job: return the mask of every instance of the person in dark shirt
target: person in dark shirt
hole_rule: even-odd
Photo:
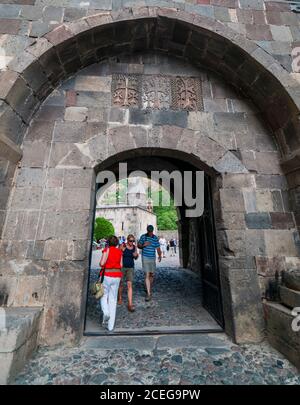
[[[138,252],[136,246],[134,245],[135,239],[133,235],[128,235],[127,239],[127,243],[123,243],[120,248],[123,253],[123,266],[122,270],[124,279],[127,283],[128,305],[128,310],[133,313],[135,309],[133,305],[133,290],[134,266],[134,262],[138,257]],[[121,282],[120,284],[118,295],[118,304],[121,305],[122,303],[122,296],[123,286]]]
[[[173,238],[172,238],[169,243],[170,245],[170,256],[175,256],[175,242]]]

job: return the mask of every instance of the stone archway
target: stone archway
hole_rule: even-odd
[[[157,146],[129,149],[114,154],[99,164],[94,170],[101,175],[95,188],[100,191],[105,182],[106,177],[113,173],[115,177],[114,181],[125,179],[135,173],[143,173],[150,178],[155,174],[161,173],[164,179],[167,172],[176,182],[170,181],[170,192],[172,196],[176,193],[182,203],[177,207],[178,215],[178,241],[180,268],[177,261],[162,260],[158,270],[158,280],[155,284],[155,305],[145,306],[143,293],[141,268],[138,263],[136,286],[137,306],[137,313],[129,319],[126,315],[127,311],[122,306],[118,310],[118,320],[116,324],[116,333],[127,334],[165,333],[202,332],[221,332],[224,327],[220,281],[216,248],[215,232],[210,226],[214,221],[214,216],[211,205],[210,180],[215,181],[215,177],[219,175],[216,171],[204,164],[200,159],[178,149],[170,149]],[[187,203],[186,173],[194,175],[189,188],[195,195],[200,193],[199,187],[195,185],[196,179],[195,171],[204,171],[204,214],[190,218],[185,212],[190,208]],[[92,297],[88,294],[87,314],[85,324],[85,335],[101,335],[105,333],[99,324],[101,317],[101,311],[97,307]],[[92,251],[90,270],[90,284],[95,278],[98,273],[96,265],[99,255],[99,251]],[[102,216],[103,209],[109,209],[107,218],[115,217],[111,211],[119,205],[100,205],[97,209],[98,215]],[[122,200],[120,207],[117,216],[120,220],[127,221],[128,209]],[[145,232],[146,224],[137,232],[131,231],[136,239]],[[132,212],[132,223],[136,220],[137,212]],[[174,285],[174,298],[168,285]],[[157,231],[155,235],[163,235],[165,231]],[[225,306],[230,300],[229,296],[225,301]],[[119,165],[126,163],[126,169]],[[175,288],[176,280],[180,283]],[[203,240],[209,238],[208,244]],[[180,284],[182,289],[177,290]],[[167,267],[171,265],[172,271]],[[193,272],[188,273],[187,268]]]
[[[20,151],[17,146],[22,142],[22,135],[28,123],[45,97],[63,80],[84,67],[114,55],[149,50],[165,52],[190,61],[197,66],[204,66],[216,72],[233,85],[241,89],[254,100],[275,132],[283,154],[289,157],[297,147],[299,140],[297,129],[298,104],[297,91],[299,84],[290,77],[277,61],[255,44],[221,23],[208,18],[173,9],[160,7],[143,7],[114,12],[106,12],[84,18],[77,21],[61,25],[37,40],[34,44],[25,49],[24,53],[10,63],[7,70],[1,74],[1,98],[6,104],[1,118],[3,133],[1,141],[11,154],[11,159],[19,159]],[[14,121],[14,127],[9,125]]]
[[[269,211],[262,214],[251,206],[256,187],[254,171],[258,174],[261,188],[265,188],[266,176],[280,176],[274,180],[280,195],[282,178],[278,150],[257,151],[257,160],[242,150],[240,154],[215,131],[218,124],[221,132],[231,132],[224,114],[212,127],[211,117],[203,111],[184,112],[186,125],[164,121],[163,113],[156,117],[159,129],[145,128],[145,117],[140,115],[136,124],[133,112],[128,125],[112,125],[108,128],[97,123],[76,124],[65,121],[60,108],[51,108],[44,103],[38,114],[34,114],[42,102],[60,82],[86,65],[103,60],[112,55],[135,52],[147,45],[147,49],[173,54],[184,60],[189,60],[198,68],[204,64],[251,97],[274,131],[288,170],[295,170],[298,155],[292,156],[298,147],[298,107],[294,90],[297,86],[280,66],[256,45],[219,24],[203,18],[168,9],[144,8],[123,14],[107,13],[93,16],[59,27],[36,42],[0,76],[4,108],[1,118],[3,151],[11,163],[3,201],[4,208],[10,195],[2,234],[2,281],[9,292],[10,305],[32,305],[43,306],[45,310],[41,336],[44,343],[55,343],[62,338],[73,339],[81,334],[87,275],[86,271],[91,225],[91,202],[95,169],[100,162],[118,153],[146,146],[187,153],[191,161],[195,160],[212,173],[218,173],[214,188],[218,234],[221,276],[227,301],[225,306],[226,331],[239,342],[261,339],[262,317],[257,272],[261,255],[273,258],[272,243],[282,256],[298,257],[294,242],[295,226],[290,212],[282,211],[288,229],[276,228],[282,226],[282,216],[270,216]],[[24,157],[16,174],[16,184],[11,185],[15,164],[23,154],[20,147],[26,127],[31,122],[23,145]],[[251,136],[240,131],[243,126],[238,118],[232,130],[250,140]],[[65,296],[71,278],[79,293],[75,297],[71,292]],[[52,189],[59,189],[63,199],[58,209]],[[269,135],[259,132],[257,139],[266,140]],[[72,90],[67,104],[72,108]],[[280,245],[283,233],[286,242]],[[255,119],[249,127],[259,122]],[[269,200],[264,206],[269,210]],[[44,206],[46,194],[48,206]],[[179,29],[184,35],[178,36]],[[278,109],[285,114],[277,114]]]

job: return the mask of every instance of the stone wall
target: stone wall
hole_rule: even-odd
[[[178,240],[179,236],[178,235],[178,231],[176,230],[158,230],[157,233],[158,237],[162,236],[168,241],[173,238],[177,240],[177,244],[178,244]]]
[[[298,15],[292,12],[286,1],[270,0],[176,0],[172,1],[166,0],[162,1],[152,0],[95,0],[84,2],[77,0],[16,0],[12,2],[5,0],[0,0],[0,68],[3,68],[28,45],[34,42],[37,37],[41,37],[63,22],[70,22],[98,12],[108,11],[119,12],[124,8],[151,6],[170,7],[208,17],[221,22],[255,42],[278,60],[289,73],[293,70],[291,53],[293,48],[299,46],[300,36]],[[294,65],[294,71],[298,70]]]
[[[154,227],[156,233],[157,231],[156,220],[156,216],[148,211],[142,208],[138,207],[129,207],[125,206],[117,207],[111,207],[107,206],[97,208],[95,217],[104,217],[112,223],[114,227],[116,236],[123,236],[127,237],[127,235],[132,234],[135,236],[136,240],[144,233],[146,233],[146,229],[148,224],[152,224]]]
[[[259,274],[262,293],[266,295],[266,287],[276,271],[285,268],[289,262],[299,263],[298,234],[289,203],[286,180],[279,163],[279,152],[271,130],[263,121],[256,107],[244,96],[238,93],[211,72],[195,68],[187,63],[162,55],[149,53],[133,56],[115,57],[106,62],[90,66],[65,82],[50,94],[31,123],[22,145],[23,157],[16,172],[1,241],[1,287],[9,292],[8,305],[44,306],[41,341],[51,344],[64,339],[71,339],[81,334],[84,311],[94,196],[95,168],[108,157],[134,150],[136,155],[144,156],[145,148],[160,149],[175,158],[187,153],[190,160],[207,168],[214,180],[213,193],[226,329],[237,341],[260,340],[263,327],[257,272]],[[115,97],[116,74],[129,79],[131,75],[155,86],[156,78],[169,80],[181,77],[200,81],[199,103],[187,109],[183,106],[163,108],[154,105],[150,108],[145,108],[142,97],[137,105],[120,105],[120,99]],[[164,102],[171,103],[173,95],[170,100],[164,97]],[[143,84],[135,90],[142,91]]]

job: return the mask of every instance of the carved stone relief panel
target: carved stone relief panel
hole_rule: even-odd
[[[169,109],[193,111],[203,111],[203,100],[201,82],[200,78],[194,77],[175,77],[160,75],[137,75],[115,74],[112,81],[112,102],[114,106],[123,107],[138,107],[142,109]]]
[[[170,81],[168,77],[164,76],[144,75],[142,83],[142,108],[161,109],[169,109],[171,106],[171,100]]]
[[[113,105],[120,107],[138,107],[140,103],[139,102],[139,84],[140,78],[135,75],[115,74],[117,75],[113,75],[112,82],[112,99]]]
[[[199,78],[187,77],[177,77],[171,79],[172,99],[172,107],[175,109],[185,110],[192,111],[199,111],[203,110],[203,101],[202,94],[201,81]]]

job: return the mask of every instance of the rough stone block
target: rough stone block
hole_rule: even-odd
[[[233,315],[234,321],[232,327],[234,331],[235,339],[236,343],[257,342],[263,340],[264,325],[262,307],[257,275],[255,269],[242,269],[229,269],[221,274],[221,284],[224,289],[224,293],[227,293],[225,298],[223,293],[224,309]],[[235,294],[229,293],[236,290]]]
[[[240,190],[232,189],[221,189],[220,191],[221,205],[224,211],[227,212],[244,212],[245,210],[243,196]]]
[[[53,188],[48,188],[44,190],[43,195],[42,207],[40,208],[44,211],[49,210],[57,210],[60,208],[61,202],[61,198],[62,190],[63,189],[51,187]]]
[[[202,161],[207,164],[211,167],[217,167],[221,170],[226,168],[227,164],[230,165],[229,160],[233,163],[233,159],[227,159],[226,160],[226,156],[222,162],[222,158],[225,156],[225,151],[223,147],[209,137],[203,134],[200,131],[196,133],[194,138],[195,140],[193,151],[193,153],[199,157]],[[230,167],[234,170],[233,168],[238,166],[238,162],[235,162],[235,166],[233,165]]]
[[[247,173],[248,171],[239,159],[232,153],[228,151],[218,160],[216,162],[214,166],[215,169],[221,173]]]
[[[287,357],[294,365],[300,369],[300,331],[296,332],[291,327],[294,317],[291,313],[291,310],[277,303],[266,302],[264,305],[264,311],[266,322],[268,340],[272,346]]]
[[[111,76],[104,76],[102,77],[98,76],[94,76],[78,75],[75,81],[75,85],[74,89],[78,91],[104,92],[111,92]]]
[[[234,132],[246,132],[247,128],[246,125],[245,114],[243,113],[214,113],[215,130],[219,131]]]
[[[285,257],[283,256],[276,256],[272,257],[262,256],[255,256],[255,260],[257,271],[258,274],[264,277],[273,277],[273,279],[276,275],[280,276],[281,272],[285,270]]]
[[[245,233],[245,235],[246,255],[251,255],[255,256],[266,255],[266,247],[264,235],[265,230],[260,230],[248,229]]]
[[[61,271],[53,271],[49,272],[47,296],[46,301],[47,303],[44,310],[45,315],[43,328],[41,332],[41,337],[42,343],[51,345],[59,343],[62,339],[65,340],[66,338],[70,341],[80,337],[82,333],[81,324],[82,326],[83,313],[82,298],[85,293],[87,276],[86,275],[86,262],[82,262],[81,268],[74,270],[63,271],[63,266]],[[74,287],[78,293],[73,294]],[[72,285],[72,289],[69,289],[70,285]],[[64,261],[61,265],[64,266]]]
[[[35,239],[38,222],[38,210],[31,210],[23,211],[8,211],[7,216],[6,224],[5,228],[3,232],[4,238],[12,240],[20,240],[22,241],[33,240]]]
[[[218,229],[223,230],[221,229],[230,230],[240,230],[245,229],[246,224],[245,223],[244,213],[237,213],[225,212],[224,211],[222,220],[217,221],[216,225]]]
[[[37,121],[45,121],[50,122],[59,121],[63,121],[64,117],[65,109],[61,106],[50,106],[46,105],[41,107],[38,113],[36,114],[35,119]]]
[[[26,128],[24,123],[21,118],[9,105],[4,102],[0,100],[0,133],[5,136],[10,140],[18,145],[22,143],[23,136]]]
[[[46,260],[62,260],[65,258],[67,251],[68,246],[67,245],[67,241],[59,240],[45,240],[44,254],[43,258]]]
[[[110,128],[108,132],[108,138],[109,146],[108,144],[109,149],[112,146],[117,152],[128,149],[133,149],[135,146],[133,140],[130,136],[129,131],[129,127],[127,126],[122,126],[118,127]]]
[[[197,112],[189,112],[188,117],[187,128],[198,131],[202,131],[209,132],[213,133],[213,119],[212,115],[206,112],[202,112],[201,111]]]
[[[0,377],[0,384],[7,384],[11,382],[18,372],[20,372],[31,355],[37,346],[37,337],[41,313],[41,309],[25,308],[5,308],[6,324],[6,329],[1,332],[0,341],[0,358],[1,362]]]
[[[218,242],[218,248],[220,256],[245,256],[246,248],[245,233],[241,230],[228,230],[224,231],[219,231],[217,235]]]
[[[82,122],[87,120],[88,112],[88,108],[86,107],[67,107],[66,109],[65,116],[65,120],[68,121],[77,121]]]
[[[300,291],[296,291],[288,288],[284,286],[280,286],[280,299],[282,304],[288,307],[294,309],[292,308],[300,307]]]
[[[295,228],[296,225],[295,225],[292,213],[276,212],[271,212],[270,215],[272,224],[272,228],[277,229],[288,229]]]
[[[61,188],[64,182],[64,171],[63,169],[59,169],[49,168],[47,172],[46,185],[47,188]]]
[[[256,194],[254,190],[243,190],[243,194],[245,207],[245,211],[248,213],[249,212],[255,212],[257,211],[256,198]]]
[[[106,108],[111,105],[111,93],[109,92],[102,92],[82,91],[78,91],[77,94],[77,106],[80,107],[93,107],[97,104],[97,107]]]
[[[137,148],[144,147],[146,144],[147,146],[148,138],[148,133],[147,129],[141,126],[130,126],[129,131],[132,138]]]
[[[241,9],[256,10],[264,10],[264,1],[262,0],[239,0],[239,4]]]
[[[85,142],[84,136],[86,125],[85,123],[77,122],[58,122],[55,126],[53,134],[53,142],[74,143]],[[78,108],[76,107],[70,107],[65,110],[67,111],[70,109]],[[79,121],[78,119],[74,121]]]
[[[42,187],[44,183],[46,171],[40,168],[27,168],[25,167],[20,170],[19,170],[16,183],[17,187]]]
[[[298,252],[295,243],[292,231],[288,230],[265,230],[265,236],[266,252],[268,256],[282,255],[291,256],[298,256]]]
[[[300,269],[290,269],[289,267],[288,271],[284,272],[282,276],[282,280],[284,285],[289,288],[298,291],[300,291]]]
[[[185,128],[187,127],[187,121],[188,113],[184,111],[153,111],[152,114],[153,125],[173,125]]]
[[[285,176],[283,176],[276,174],[274,175],[258,174],[255,176],[256,184],[257,188],[263,188],[280,189],[286,190],[287,188],[287,181]]]
[[[28,275],[24,276],[20,276],[18,279],[18,285],[14,296],[14,300],[13,305],[23,307],[42,307],[44,304],[45,295],[46,291],[46,278],[44,275],[40,276],[31,276]]]
[[[17,35],[19,31],[21,25],[21,21],[16,19],[5,19],[1,18],[0,21],[0,34],[15,35]]]
[[[264,212],[273,211],[273,202],[272,195],[271,191],[267,190],[259,190],[257,191],[256,192],[256,206],[258,211],[260,212]]]
[[[245,219],[246,225],[248,229],[270,229],[271,227],[271,223],[270,214],[268,213],[246,213],[245,215]]]
[[[23,150],[22,167],[38,167],[42,168],[46,166],[47,161],[50,150],[50,143],[40,141],[32,142],[27,141],[23,143]]]
[[[91,189],[89,188],[81,189],[83,188],[69,188],[67,189],[63,189],[61,201],[61,208],[64,210],[85,210],[83,209],[89,210],[91,207]]]
[[[55,142],[52,146],[49,164],[49,167],[64,168],[68,168],[68,167],[72,168],[91,167],[91,156],[88,156],[86,152],[86,145],[80,143],[76,144],[59,142]]]
[[[209,136],[217,142],[222,146],[227,149],[232,150],[236,150],[237,148],[236,137],[234,133],[218,132],[212,131],[214,132],[209,132]],[[198,128],[199,130],[199,125]]]
[[[41,203],[42,197],[42,188],[40,187],[37,187],[33,188],[26,188],[24,191],[24,188],[15,188],[10,206],[11,209],[17,210],[21,210],[25,208],[28,209],[39,209]]]
[[[292,42],[293,40],[291,32],[289,28],[290,27],[284,26],[271,25],[271,31],[274,41],[287,42]]]
[[[273,211],[279,212],[283,212],[284,210],[283,202],[282,198],[281,191],[277,190],[273,190],[272,192],[271,190],[271,194],[273,205]]]
[[[93,169],[66,169],[64,172],[64,176],[63,185],[64,189],[75,188],[86,188],[91,189],[93,185],[93,181],[95,181]]]
[[[33,121],[27,131],[26,136],[26,141],[39,141],[50,142],[52,138],[52,134],[54,125],[54,123],[45,122],[41,121]]]
[[[255,24],[246,24],[246,28],[247,38],[258,41],[270,41],[273,39],[271,31],[268,25],[264,24],[259,24],[261,25]]]

